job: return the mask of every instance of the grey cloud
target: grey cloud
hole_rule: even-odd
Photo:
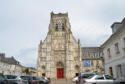
[[[36,67],[37,53],[37,49],[35,48],[24,48],[26,49],[21,49],[19,52],[18,56],[16,58],[20,61],[22,65],[27,66],[29,66]]]
[[[102,43],[111,35],[111,31],[110,27],[113,22],[117,21],[121,21],[124,17],[125,13],[124,9],[125,1],[123,0],[0,0],[0,47],[1,52],[6,52],[7,56],[11,56],[14,55],[18,58],[19,56],[21,61],[24,65],[31,66],[35,66],[35,62],[34,57],[37,58],[37,51],[38,45],[41,39],[44,40],[48,31],[48,28],[50,20],[50,12],[53,11],[57,13],[60,12],[68,12],[71,25],[71,29],[76,39],[81,39],[81,44],[84,46],[98,46]],[[28,62],[25,60],[29,60]],[[34,48],[34,50],[31,49]]]

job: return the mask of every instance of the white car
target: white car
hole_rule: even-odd
[[[28,80],[25,80],[24,76],[20,76],[12,75],[5,75],[6,78],[8,82],[8,84],[28,84]]]
[[[72,82],[74,82],[78,81],[78,75],[76,78],[75,76],[72,80]]]
[[[83,79],[83,84],[125,84],[125,81],[117,80],[112,77],[113,76],[105,75],[93,75],[95,76],[90,76],[90,77],[84,80]]]

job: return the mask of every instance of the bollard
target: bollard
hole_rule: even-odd
[[[78,81],[76,81],[76,84],[78,84]]]

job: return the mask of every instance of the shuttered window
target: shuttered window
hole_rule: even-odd
[[[125,78],[125,63],[121,64],[122,76],[123,77]]]

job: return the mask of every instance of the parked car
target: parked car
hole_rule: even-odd
[[[89,77],[94,75],[98,73],[92,72],[81,72],[78,77],[78,84],[83,84],[83,80],[88,78]]]
[[[95,75],[88,77],[88,78],[83,80],[83,84],[125,84],[125,81],[119,80],[114,79],[112,76],[108,75]]]
[[[36,77],[40,80],[40,84],[49,84],[49,80],[45,77]]]
[[[31,81],[34,83],[31,84],[42,84],[43,82],[42,83],[40,79],[39,81],[39,78],[35,76],[32,76],[32,78],[34,81],[35,82]]]
[[[28,79],[28,84],[43,84],[43,83],[38,77],[32,76],[24,76],[27,81]]]
[[[78,82],[78,76],[77,76],[73,78],[72,81],[73,82]]]
[[[27,80],[28,80],[28,84],[33,84],[33,83],[36,84],[34,82],[36,81],[34,80],[33,80],[32,76],[24,76],[26,81]]]
[[[6,79],[14,79],[18,76],[13,75],[4,75]]]
[[[7,84],[7,80],[5,79],[4,75],[0,73],[0,84]]]
[[[24,76],[20,76],[12,75],[5,75],[6,79],[7,77],[8,84],[28,84],[28,80],[25,80]]]

